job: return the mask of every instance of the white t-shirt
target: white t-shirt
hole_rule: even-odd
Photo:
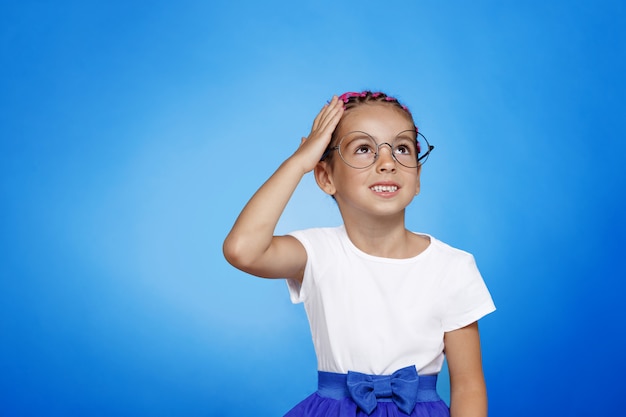
[[[297,231],[290,234],[303,244],[308,256],[302,284],[292,280],[287,280],[292,303],[303,302],[309,321],[320,371],[346,373],[350,370],[369,374],[386,375],[406,366],[415,365],[419,375],[439,374],[444,358],[444,333],[466,326],[495,310],[495,306],[471,254],[452,247],[430,236],[430,244],[425,251],[412,258],[394,259],[371,256],[358,249],[350,240],[344,226],[333,228],[319,228]]]

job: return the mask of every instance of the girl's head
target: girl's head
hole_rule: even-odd
[[[412,116],[408,109],[394,98],[379,92],[364,91],[360,93],[345,93],[338,98],[343,101],[345,110],[331,137],[329,145],[315,170],[316,180],[324,191],[335,198],[341,209],[360,207],[363,210],[382,205],[392,212],[399,214],[419,191],[420,157],[419,135]],[[431,148],[427,145],[422,145],[421,155]]]

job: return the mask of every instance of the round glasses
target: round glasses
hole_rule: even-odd
[[[374,164],[379,155],[380,146],[386,145],[390,148],[393,159],[401,165],[408,168],[415,168],[424,163],[430,153],[434,148],[421,133],[416,133],[415,130],[407,130],[400,133],[390,142],[377,143],[375,139],[367,133],[360,131],[353,131],[348,133],[340,139],[338,145],[327,149],[322,156],[321,160],[325,159],[331,151],[337,150],[342,160],[349,166],[356,169],[363,169],[369,167]]]

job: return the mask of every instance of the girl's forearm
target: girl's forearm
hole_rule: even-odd
[[[225,240],[223,248],[226,259],[235,266],[244,266],[252,263],[261,256],[270,247],[276,226],[288,202],[306,171],[294,156],[284,162],[268,180],[262,185],[245,206]]]
[[[451,391],[450,417],[487,417],[487,401],[486,390],[483,384],[482,388],[478,386],[471,389]]]

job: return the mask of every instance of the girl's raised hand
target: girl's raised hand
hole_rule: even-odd
[[[306,172],[313,170],[326,150],[331,139],[332,134],[339,122],[344,112],[344,103],[337,96],[333,96],[332,100],[324,106],[314,120],[312,128],[308,137],[302,139],[299,149],[294,153],[294,157],[300,158],[302,165]]]

